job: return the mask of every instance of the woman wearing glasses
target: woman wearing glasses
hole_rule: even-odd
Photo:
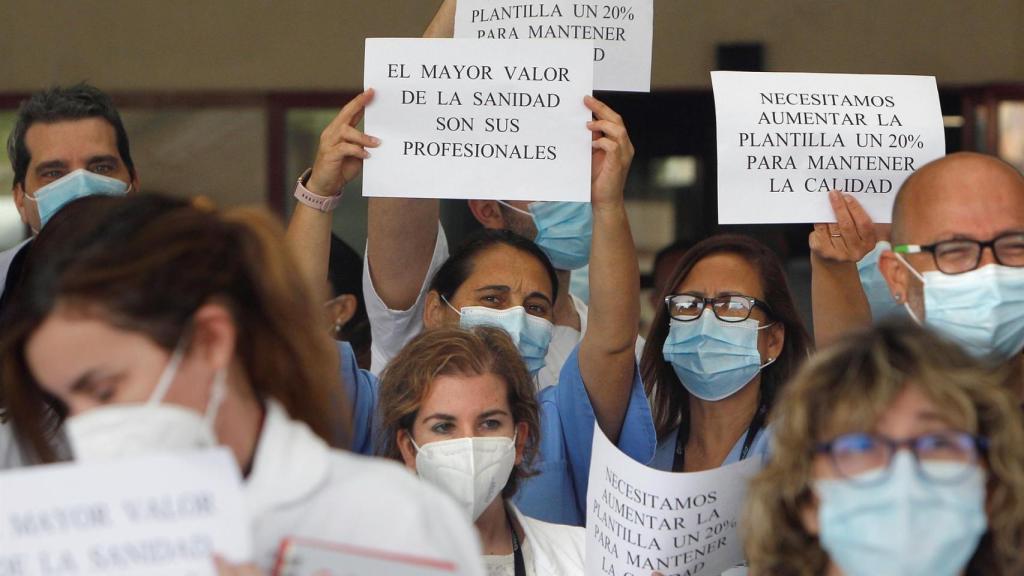
[[[986,373],[974,359],[934,334],[909,323],[889,324],[850,337],[814,358],[787,387],[775,414],[772,458],[749,488],[745,520],[747,556],[752,572],[762,576],[861,575],[996,576],[1023,574],[1021,542],[1024,531],[1024,438],[1019,415],[1003,383],[1006,374]]]
[[[718,235],[700,242],[688,251],[680,261],[663,308],[658,311],[641,362],[641,373],[649,396],[659,443],[652,466],[663,470],[692,472],[715,468],[767,452],[766,417],[778,390],[808,353],[809,339],[795,308],[782,267],[772,250],[751,238],[733,235]]]

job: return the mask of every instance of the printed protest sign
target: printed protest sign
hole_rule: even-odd
[[[447,576],[456,574],[458,568],[450,562],[352,546],[338,543],[294,538],[286,541],[282,546],[273,576],[377,576],[385,574],[389,576]]]
[[[761,466],[760,458],[750,458],[739,463],[700,473],[671,473],[652,469],[634,461],[619,450],[595,427],[588,493],[587,518],[586,574],[614,576],[649,576],[656,571],[669,576],[716,576],[743,562],[742,545],[738,537],[737,528],[748,480]]]
[[[227,448],[184,454],[171,454],[97,464],[53,464],[0,473],[0,576],[88,576],[97,575],[166,576],[175,575],[215,576],[212,556],[216,553],[233,562],[251,561],[252,545],[237,464]]]
[[[588,202],[590,197],[591,134],[585,124],[592,118],[582,99],[591,93],[593,74],[590,43],[573,41],[493,41],[413,39],[370,39],[366,40],[365,86],[375,90],[375,96],[365,113],[365,132],[382,140],[364,165],[363,196],[516,200],[554,200]]]
[[[596,2],[582,2],[575,0],[535,0],[526,4],[520,0],[458,0],[455,22],[455,37],[482,39],[566,39],[594,41],[593,58],[595,65],[594,89],[599,90],[650,92],[653,33],[653,0],[600,0]]]
[[[718,148],[718,192],[719,224],[836,222],[827,195],[833,189],[853,193],[876,223],[890,223],[893,200],[904,180],[921,166],[944,155],[946,145],[935,77],[831,74],[712,72],[716,109]]]

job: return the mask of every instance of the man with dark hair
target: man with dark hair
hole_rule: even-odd
[[[128,138],[120,117],[108,96],[96,88],[83,83],[66,88],[55,87],[35,93],[20,104],[16,123],[8,139],[7,150],[14,174],[12,193],[22,221],[36,234],[59,209],[76,198],[98,194],[120,195],[138,189],[139,181],[130,155]],[[7,306],[7,290],[20,280],[21,266],[32,238],[0,254],[0,310]],[[0,470],[22,464],[16,444],[2,418],[3,407],[0,403]]]
[[[14,199],[23,222],[35,232],[65,203],[75,198],[96,193],[123,193],[138,188],[138,178],[130,155],[128,138],[120,117],[108,95],[85,83],[65,88],[55,87],[35,93],[20,105],[17,121],[8,139],[7,148],[14,175],[13,188]]]

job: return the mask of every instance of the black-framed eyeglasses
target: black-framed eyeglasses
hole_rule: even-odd
[[[932,254],[936,267],[943,273],[953,275],[972,271],[979,266],[984,248],[991,248],[996,262],[1004,266],[1017,267],[1024,267],[1024,232],[1010,232],[985,242],[969,239],[953,239],[927,245],[905,244],[893,246],[893,251],[897,253],[910,254],[928,252]]]
[[[767,303],[753,297],[742,295],[725,295],[713,297],[706,297],[693,294],[674,294],[666,297],[665,301],[670,317],[676,320],[685,322],[699,319],[706,306],[710,305],[715,317],[724,322],[741,322],[749,318],[754,308],[758,306],[770,315],[771,310]]]
[[[918,473],[922,478],[935,483],[956,483],[963,480],[972,470],[972,466],[977,464],[987,448],[987,440],[968,433],[957,431],[943,431],[901,440],[896,440],[879,434],[857,433],[845,434],[817,446],[816,451],[827,455],[836,473],[841,477],[858,485],[869,485],[884,481],[889,476],[893,456],[902,448],[910,449],[914,457]]]

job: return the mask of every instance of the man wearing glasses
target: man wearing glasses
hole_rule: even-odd
[[[1018,357],[1024,345],[1024,177],[1011,166],[993,157],[974,153],[957,153],[925,165],[907,180],[898,195],[893,210],[892,251],[881,254],[879,266],[894,297],[917,320],[960,344],[974,356],[1002,362]]]

